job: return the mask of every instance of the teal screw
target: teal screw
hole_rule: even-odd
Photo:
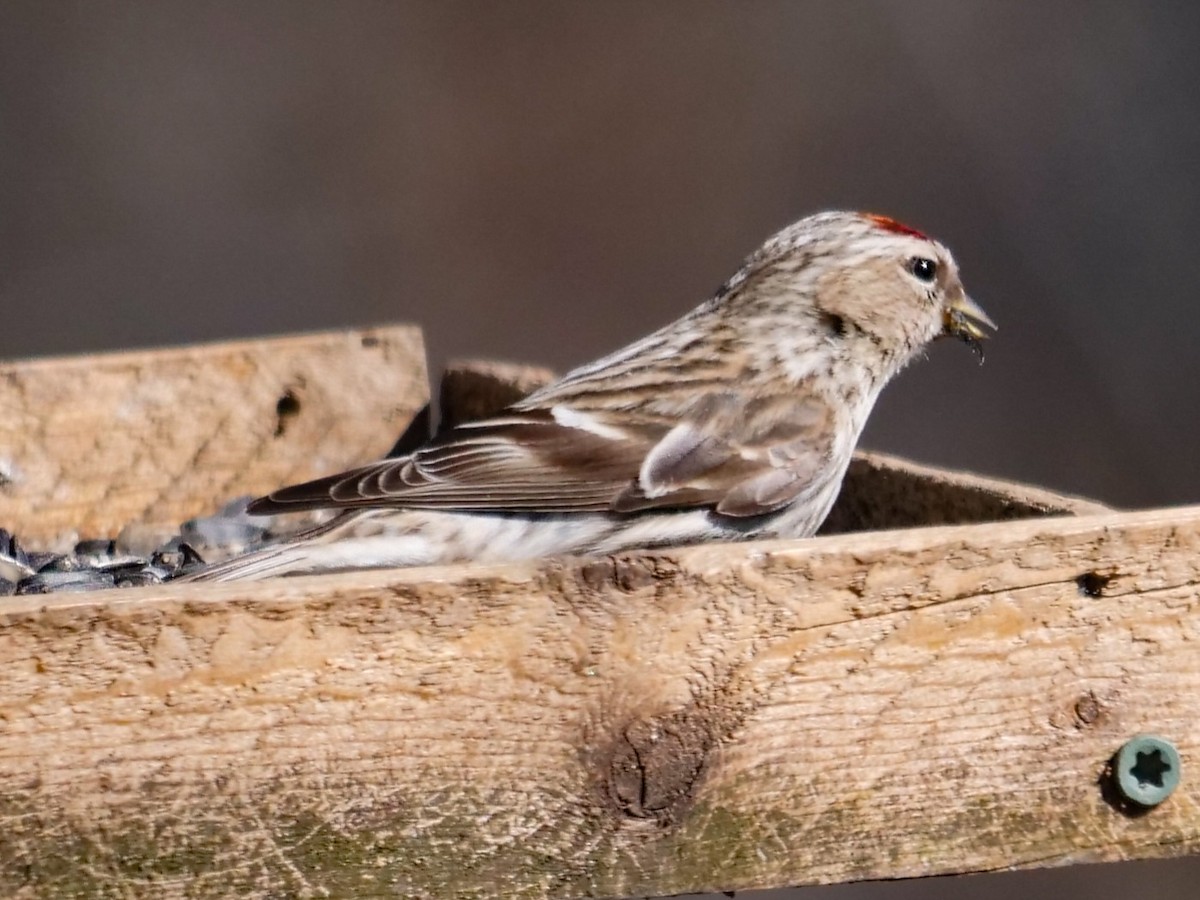
[[[1155,735],[1143,734],[1133,738],[1123,745],[1116,755],[1115,764],[1115,781],[1120,792],[1127,800],[1146,808],[1156,806],[1168,798],[1179,785],[1181,778],[1181,763],[1178,751],[1170,741]]]

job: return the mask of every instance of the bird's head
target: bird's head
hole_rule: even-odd
[[[792,322],[805,322],[807,332],[815,332],[827,352],[868,362],[886,379],[937,338],[949,335],[965,342],[982,358],[982,342],[988,335],[983,326],[996,327],[984,311],[965,293],[954,258],[946,247],[921,232],[885,216],[854,212],[827,212],[810,216],[774,235],[746,264],[736,285],[747,301],[772,299],[777,311]]]
[[[933,337],[953,337],[966,342],[982,361],[983,357],[982,343],[988,336],[981,326],[996,330],[997,326],[977,303],[967,295],[961,282],[957,266],[948,249],[917,230],[888,217],[875,214],[863,214],[864,218],[879,230],[900,239],[885,255],[882,266],[886,272],[888,254],[894,260],[899,256],[905,276],[902,280],[905,288],[916,293],[919,301],[931,305],[942,325]]]

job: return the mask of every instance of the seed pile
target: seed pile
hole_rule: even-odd
[[[261,522],[246,515],[245,510],[250,497],[234,500],[213,516],[192,519],[182,524],[178,533],[148,552],[135,550],[123,536],[115,540],[82,540],[68,553],[26,552],[16,536],[0,527],[0,596],[74,592],[158,584],[188,573],[210,561],[227,558],[252,548],[272,537]]]

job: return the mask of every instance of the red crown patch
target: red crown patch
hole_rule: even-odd
[[[882,229],[890,232],[914,237],[925,240],[929,240],[928,236],[922,232],[887,216],[876,214],[865,213],[862,215]]]

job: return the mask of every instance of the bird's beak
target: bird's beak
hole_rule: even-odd
[[[946,306],[943,317],[944,321],[943,335],[954,337],[964,341],[979,357],[981,364],[984,356],[982,342],[990,336],[980,327],[985,325],[994,330],[999,330],[996,325],[978,304],[963,293]]]

